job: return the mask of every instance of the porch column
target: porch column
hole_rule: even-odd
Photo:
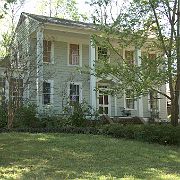
[[[115,116],[117,116],[117,95],[114,96],[115,108]]]
[[[92,40],[90,40],[89,49],[89,58],[90,74],[90,104],[92,108],[93,108],[92,113],[97,109],[97,103],[96,88],[96,83],[95,68],[96,53],[95,46],[93,44]]]
[[[141,95],[139,98],[138,108],[139,110],[139,117],[143,117],[143,98]],[[135,52],[136,56],[136,62],[139,67],[141,64],[141,50],[138,48],[136,48],[135,50],[136,54]]]
[[[35,63],[37,63],[36,80],[37,96],[37,104],[38,112],[39,114],[42,110],[42,99],[43,83],[43,28],[41,27],[39,27],[37,31],[37,59],[36,57],[37,62]]]

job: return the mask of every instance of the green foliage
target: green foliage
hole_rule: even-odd
[[[5,128],[7,125],[7,113],[1,105],[0,107],[0,128]]]
[[[78,21],[80,20],[84,21],[88,19],[87,18],[85,14],[83,14],[79,13],[77,6],[77,1],[75,0],[67,0],[69,1],[63,0],[54,0],[48,1],[50,0],[45,0],[42,2],[40,2],[38,6],[38,10],[40,10],[42,14],[46,15],[49,14],[52,16],[50,17],[55,17],[69,19]]]
[[[70,119],[71,125],[79,127],[85,126],[87,117],[92,118],[92,117],[97,115],[96,112],[93,114],[91,113],[92,107],[90,106],[85,102],[79,103],[73,102],[72,107],[72,114],[68,117],[69,121]]]
[[[20,128],[24,128],[29,127],[34,128],[39,126],[39,121],[37,117],[36,118],[37,113],[36,110],[36,106],[32,105],[27,105],[29,106],[24,106],[19,108],[15,113],[14,120],[14,125],[13,125],[16,129],[17,127]]]
[[[111,135],[112,137],[121,138],[134,139],[147,142],[153,143],[157,143],[165,145],[180,145],[180,126],[174,127],[170,125],[125,125],[120,125],[114,124],[116,125],[108,125],[104,126],[103,131],[103,133],[107,135]]]
[[[52,117],[48,116],[44,117],[46,116],[43,117],[39,119],[40,123],[39,121],[39,127],[43,128],[47,128],[54,129],[54,128],[57,129],[63,127],[70,126],[71,124],[70,120],[63,116],[50,116]]]

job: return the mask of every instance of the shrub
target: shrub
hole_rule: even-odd
[[[176,145],[180,144],[180,126],[176,127],[174,127],[170,125],[122,125],[114,124],[112,125],[106,125],[102,130],[103,134],[110,135],[113,137],[120,138],[134,139],[148,142],[153,143],[157,143],[165,145],[167,144],[172,145]]]
[[[7,126],[7,113],[1,105],[0,107],[0,128],[3,128]]]
[[[89,124],[91,124],[87,122],[87,119],[92,119],[92,117],[97,119],[98,115],[95,111],[93,114],[91,113],[92,107],[88,105],[84,100],[82,103],[74,102],[73,103],[71,107],[72,107],[72,111],[68,117],[67,117],[69,120],[72,126],[79,127],[83,127]],[[70,108],[65,108],[68,109]]]
[[[57,128],[69,126],[71,124],[70,120],[63,116],[48,116],[44,117],[41,117],[40,120],[40,127],[45,128]]]
[[[18,109],[15,114],[14,119],[14,127],[17,128],[17,127],[20,128],[25,128],[29,127],[34,128],[39,127],[39,120],[36,116],[37,112],[36,114],[36,107],[33,105],[29,105],[27,106],[23,106]]]

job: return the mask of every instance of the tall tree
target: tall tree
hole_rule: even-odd
[[[146,1],[142,0],[134,0],[129,3],[122,4],[119,8],[117,14],[115,14],[114,8],[118,1],[115,2],[110,0],[92,0],[91,5],[96,7],[93,17],[98,29],[101,31],[100,35],[95,35],[94,38],[95,42],[102,46],[106,47],[116,54],[117,59],[121,59],[121,64],[120,62],[114,65],[107,62],[107,58],[100,58],[104,66],[97,66],[97,76],[103,77],[109,75],[113,75],[117,82],[115,86],[111,89],[114,92],[123,92],[124,89],[131,87],[137,97],[145,94],[149,91],[155,91],[160,94],[171,100],[171,122],[175,127],[178,123],[179,115],[179,106],[180,76],[180,37],[179,33],[180,29],[180,12],[179,8],[180,4],[180,0],[150,0]],[[141,56],[141,64],[136,65],[128,62],[128,57],[123,57],[119,50],[128,46],[133,46],[138,49],[145,48],[149,50],[158,52],[158,56],[154,57],[153,61],[151,56],[144,55]],[[169,84],[170,96],[161,91],[161,86],[167,83]]]
[[[87,18],[85,14],[79,13],[79,11],[77,7],[77,3],[76,0],[45,0],[39,4],[38,9],[43,15],[47,15],[49,16],[63,18],[75,20],[80,20],[84,21],[88,19]]]
[[[0,66],[4,68],[4,76],[2,80],[4,83],[2,84],[6,84],[4,88],[5,89],[4,95],[6,95],[4,104],[6,104],[6,108],[8,116],[8,128],[11,128],[15,112],[20,105],[20,98],[22,95],[22,81],[23,75],[22,71],[27,70],[27,64],[17,62],[17,58],[22,60],[24,56],[20,58],[19,49],[21,47],[18,47],[15,36],[15,30],[17,19],[16,19],[18,15],[19,11],[22,7],[25,1],[26,0],[4,0],[2,4],[1,10],[3,13],[3,20],[6,21],[6,27],[3,27],[5,25],[2,23],[2,28],[3,30],[1,36],[2,36],[0,44],[0,55],[2,60],[0,62]],[[7,91],[8,89],[8,93],[5,93]],[[9,88],[6,87],[8,86]]]

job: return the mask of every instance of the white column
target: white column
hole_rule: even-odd
[[[97,103],[96,88],[96,83],[95,68],[96,53],[95,46],[94,47],[92,41],[90,41],[89,50],[89,58],[90,74],[90,103],[91,107],[95,110],[97,109]]]
[[[42,98],[43,82],[43,28],[39,28],[37,32],[37,63],[36,61],[37,65],[37,72],[36,76],[37,75],[36,79],[37,93],[37,102],[38,112],[40,113],[42,109]]]
[[[115,94],[114,98],[115,106],[115,116],[117,116],[117,96]]]
[[[141,96],[140,95],[139,99],[138,103],[139,101],[138,105],[139,113],[139,117],[143,117],[143,97]],[[138,48],[136,48],[135,50],[136,54],[135,52],[136,56],[136,62],[139,67],[141,64],[141,50]]]

